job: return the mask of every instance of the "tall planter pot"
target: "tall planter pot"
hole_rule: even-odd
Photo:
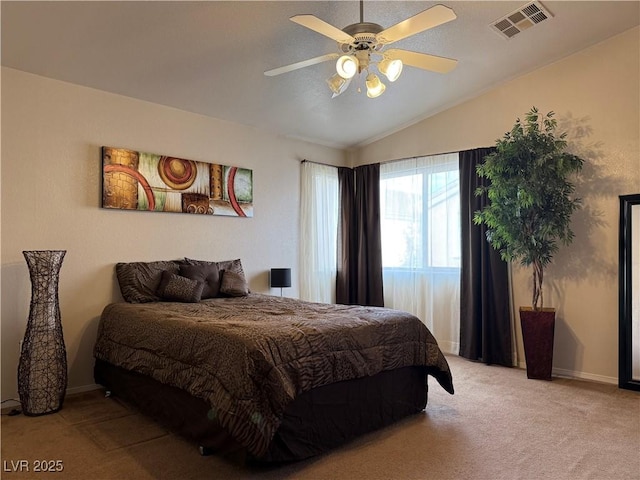
[[[36,416],[56,412],[62,407],[67,385],[67,361],[62,329],[58,293],[59,274],[66,251],[56,250],[46,250],[42,251],[23,251],[28,266],[32,287],[29,315],[18,367],[18,391],[23,413],[29,416]]]
[[[537,311],[529,307],[520,307],[520,315],[527,371],[527,378],[532,379],[551,380],[552,376],[554,333],[555,327],[555,310],[551,308],[547,308]]]

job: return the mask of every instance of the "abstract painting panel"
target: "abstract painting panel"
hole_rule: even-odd
[[[103,185],[102,207],[106,208],[232,216],[253,217],[253,185],[252,170],[243,168],[220,165],[149,153],[111,147],[102,147]]]

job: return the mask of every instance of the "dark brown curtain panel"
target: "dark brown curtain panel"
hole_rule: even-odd
[[[351,272],[357,272],[357,257],[354,253],[357,249],[356,221],[355,210],[355,175],[352,168],[344,167],[338,167],[339,189],[339,203],[340,207],[338,228],[337,251],[336,299],[338,304],[352,304],[351,298],[352,284],[356,283],[351,281]]]
[[[507,264],[500,258],[500,254],[490,246],[486,238],[486,227],[473,224],[474,213],[482,208],[488,201],[485,195],[475,196],[476,189],[488,180],[477,176],[476,166],[484,161],[484,157],[495,150],[491,147],[460,152],[460,194],[461,204],[462,250],[460,307],[460,356],[485,363],[513,366],[512,351],[512,337],[509,302],[509,288]]]
[[[338,247],[338,270],[336,284],[336,303],[376,306],[383,306],[382,256],[381,249],[379,164],[360,166],[352,170],[339,168],[339,176],[341,209]]]

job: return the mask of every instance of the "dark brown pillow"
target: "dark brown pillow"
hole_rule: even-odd
[[[204,283],[178,275],[169,271],[162,272],[161,281],[157,293],[164,300],[189,303],[196,303],[200,301],[202,293],[204,287]]]
[[[245,275],[242,264],[240,259],[236,259],[234,260],[230,260],[217,262],[220,271],[231,271],[245,277]]]
[[[220,293],[230,296],[246,296],[249,292],[248,286],[244,276],[230,270],[227,270],[222,273],[222,277],[220,289]]]
[[[162,299],[156,294],[160,283],[163,271],[168,271],[172,273],[178,273],[179,269],[180,261],[154,261],[150,262],[142,262],[116,263],[116,273],[122,295],[125,301],[131,303],[141,303],[159,301]]]
[[[218,266],[219,271],[230,270],[243,275],[244,277],[244,272],[242,264],[240,259],[221,261],[214,262],[210,261],[197,260],[184,257],[185,264],[192,265],[209,265],[214,264]]]
[[[185,263],[189,265],[217,265],[220,277],[222,279],[224,271],[230,271],[239,274],[243,278],[245,283],[248,285],[241,261],[240,259],[229,260],[216,262],[197,260],[185,258]]]
[[[180,275],[187,278],[203,283],[204,287],[201,298],[204,299],[217,297],[219,295],[220,285],[220,277],[218,267],[215,263],[211,264],[189,265],[180,265]]]

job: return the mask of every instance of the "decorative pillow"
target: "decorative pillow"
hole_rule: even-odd
[[[204,287],[201,299],[214,298],[219,295],[220,283],[220,277],[218,267],[216,264],[203,264],[201,265],[181,265],[179,269],[181,276],[203,283]]]
[[[220,293],[231,296],[246,296],[249,292],[248,286],[244,276],[231,270],[225,270],[222,274],[222,278],[220,288]]]
[[[248,285],[241,261],[240,259],[229,260],[225,261],[214,262],[208,261],[196,260],[184,257],[186,264],[191,265],[215,265],[218,267],[220,278],[224,277],[223,276],[224,272],[229,271],[239,274],[244,280],[245,284]]]
[[[209,265],[213,264],[217,265],[220,271],[226,270],[230,270],[240,274],[244,275],[244,272],[241,261],[240,259],[221,261],[216,262],[199,260],[192,259],[185,257],[184,260],[186,264],[191,265]]]
[[[178,275],[169,271],[162,272],[161,282],[158,288],[158,294],[162,299],[171,301],[191,303],[196,303],[200,301],[204,286],[204,283]]]
[[[142,262],[120,263],[116,263],[116,273],[122,295],[125,301],[131,303],[142,303],[159,301],[162,299],[156,293],[164,271],[168,271],[172,273],[178,273],[181,261],[154,261],[152,262]]]
[[[236,259],[234,260],[230,260],[218,262],[218,267],[220,271],[231,271],[237,273],[243,277],[245,276],[242,264],[240,259]]]

